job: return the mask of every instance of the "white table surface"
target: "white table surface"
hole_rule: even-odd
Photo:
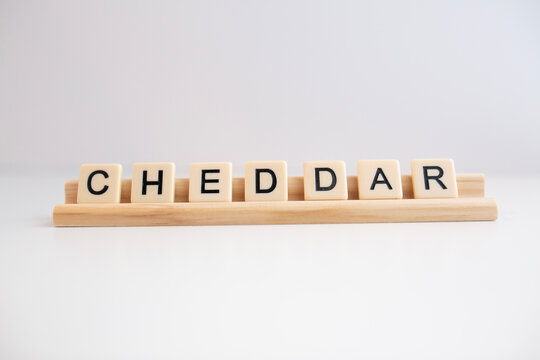
[[[1,200],[0,226],[0,359],[419,359],[540,359],[540,176],[487,176],[487,195],[496,198],[500,208],[497,222],[254,226],[108,228],[53,228],[51,216],[54,204],[63,202],[63,184],[73,173],[5,168],[0,173]]]

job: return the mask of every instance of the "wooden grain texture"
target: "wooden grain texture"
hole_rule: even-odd
[[[62,204],[55,207],[53,213],[53,222],[55,226],[155,226],[202,225],[278,224],[346,223],[424,222],[496,220],[497,216],[497,206],[495,200],[490,198],[458,198],[456,199],[421,199],[317,201],[253,202],[211,203],[130,204]]]
[[[483,174],[457,174],[457,180],[459,197],[484,197],[484,188],[485,180]],[[288,184],[289,201],[299,201],[304,199],[303,190],[303,177],[289,177]],[[177,178],[175,181],[175,202],[188,202],[189,178]],[[78,180],[68,180],[65,184],[65,204],[73,204],[77,203],[77,194]],[[233,202],[240,202],[244,201],[244,178],[233,178]],[[356,176],[347,176],[349,200],[354,200],[358,199],[358,185]],[[410,175],[402,175],[402,183],[404,199],[413,199],[412,181]],[[121,198],[121,203],[130,203],[131,185],[131,179],[122,179]]]

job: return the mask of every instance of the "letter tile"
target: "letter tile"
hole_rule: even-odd
[[[175,199],[175,164],[170,162],[164,162],[160,163],[136,163],[133,165],[132,176],[131,203],[173,203]]]
[[[304,196],[305,200],[345,200],[348,198],[347,183],[347,179],[344,161],[313,161],[304,163]]]
[[[357,162],[359,199],[399,199],[403,198],[399,160],[361,160]]]
[[[193,163],[190,165],[189,202],[228,202],[232,201],[232,163],[228,162],[210,162],[208,163]]]
[[[84,164],[80,166],[77,197],[77,203],[120,203],[121,190],[122,168],[121,164]]]
[[[411,170],[414,198],[457,198],[458,194],[456,176],[454,167],[454,163],[452,159],[416,159],[411,161]]]
[[[287,165],[285,161],[254,161],[245,163],[245,201],[288,201],[288,188]]]

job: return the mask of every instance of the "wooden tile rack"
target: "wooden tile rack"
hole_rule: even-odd
[[[344,223],[424,222],[443,221],[482,221],[497,220],[497,205],[494,199],[484,197],[485,178],[483,174],[457,174],[457,180],[459,197],[455,199],[413,199],[411,175],[402,175],[402,182],[404,198],[397,200],[358,200],[357,176],[348,176],[348,184],[349,200],[331,201],[304,201],[303,196],[303,177],[288,177],[289,201],[277,202],[244,202],[244,178],[233,178],[233,202],[223,203],[188,203],[188,178],[177,178],[175,184],[175,203],[159,204],[150,204],[130,203],[131,180],[125,178],[122,182],[121,204],[76,204],[78,180],[68,180],[65,185],[65,204],[55,206],[53,213],[53,222],[55,226],[149,226],[206,225],[273,224]]]

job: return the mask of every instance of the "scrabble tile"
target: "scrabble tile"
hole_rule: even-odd
[[[120,203],[121,190],[122,168],[121,164],[84,164],[80,166],[77,199],[77,203]]]
[[[173,203],[175,194],[175,163],[164,162],[162,163],[136,163],[133,165],[132,176],[131,203]]]
[[[285,161],[261,161],[245,162],[245,201],[288,201],[288,188],[287,165]]]
[[[232,201],[232,164],[229,162],[210,162],[208,163],[193,163],[190,165],[189,202],[228,202]]]
[[[400,166],[398,160],[361,160],[357,162],[357,171],[359,195],[359,199],[401,199],[403,196],[400,170]]]
[[[344,161],[313,161],[304,163],[304,200],[345,200],[348,198],[347,183],[347,179]]]
[[[458,198],[458,192],[453,159],[416,159],[411,161],[411,170],[414,198]]]

